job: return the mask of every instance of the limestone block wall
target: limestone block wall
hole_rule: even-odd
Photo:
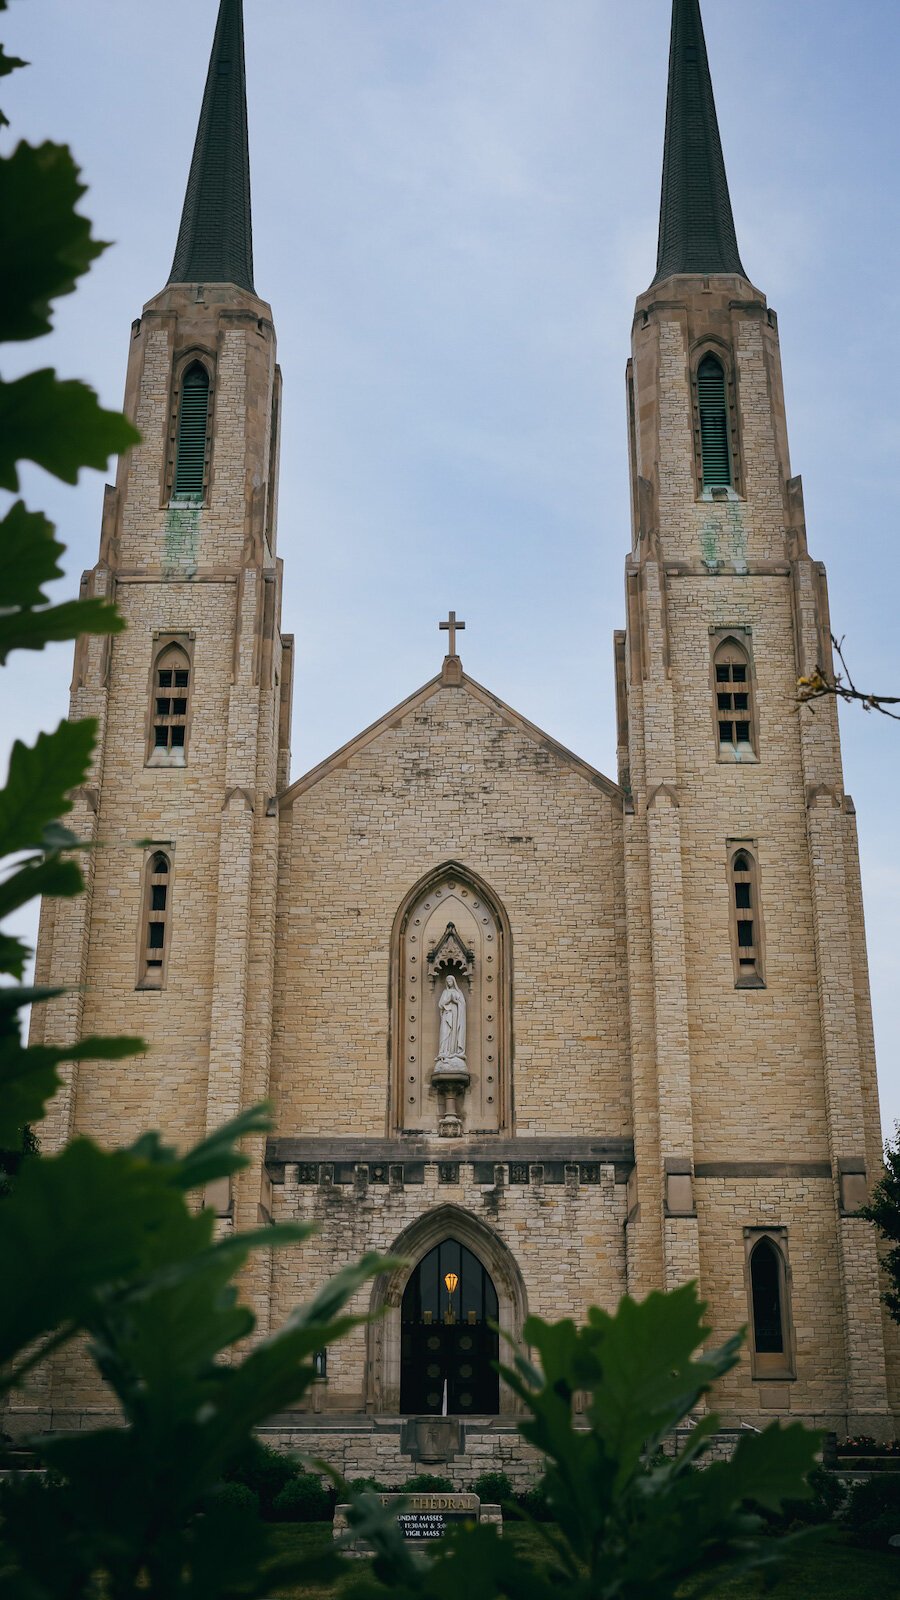
[[[465,1427],[463,1449],[450,1461],[424,1467],[401,1449],[401,1427],[298,1427],[283,1423],[258,1430],[260,1438],[272,1447],[287,1452],[295,1452],[327,1462],[351,1481],[358,1477],[373,1477],[390,1488],[397,1487],[411,1476],[424,1472],[451,1478],[457,1491],[471,1490],[478,1477],[485,1472],[506,1472],[516,1493],[524,1492],[542,1476],[542,1461],[513,1427]]]
[[[116,597],[129,628],[114,641],[109,680],[108,738],[100,780],[99,813],[103,847],[96,854],[83,1027],[87,1032],[133,1032],[147,1037],[153,1046],[146,1057],[81,1068],[75,1128],[107,1143],[126,1142],[147,1127],[159,1127],[178,1143],[201,1136],[204,1126],[218,862],[226,754],[221,732],[227,713],[236,599],[235,583],[119,583]],[[193,634],[189,740],[185,767],[149,767],[145,764],[155,631]],[[164,843],[172,862],[169,908],[170,943],[165,990],[136,990],[145,854],[136,842],[142,838]]]
[[[695,1159],[828,1159],[829,1153],[806,816],[794,682],[791,599],[788,577],[680,575],[669,580],[669,614],[681,825]],[[710,676],[710,631],[732,624],[750,631],[739,634],[752,652],[759,737],[758,760],[719,760]],[[727,872],[728,840],[753,840],[759,868],[758,930],[764,926],[765,989],[736,989],[731,944],[732,891]]]
[[[763,1427],[771,1414],[788,1412],[812,1425],[846,1434],[848,1406],[842,1308],[842,1289],[838,1260],[832,1178],[828,1173],[818,1176],[698,1177],[695,1186],[699,1226],[702,1288],[715,1343],[720,1343],[752,1319],[745,1276],[745,1228],[782,1228],[789,1269],[788,1298],[795,1348],[796,1380],[762,1381],[753,1379],[748,1349],[739,1366],[716,1385],[715,1406],[726,1427],[745,1421]]]
[[[487,696],[462,687],[436,687],[401,708],[359,752],[329,764],[315,782],[301,783],[283,801],[272,1072],[278,1132],[384,1134],[388,1102],[392,927],[401,903],[422,875],[449,860],[478,873],[505,908],[511,930],[514,1129],[518,1135],[579,1131],[624,1138],[630,1135],[621,816],[612,786],[515,725]]]
[[[569,1316],[581,1321],[591,1304],[613,1310],[625,1289],[624,1226],[627,1189],[611,1165],[602,1165],[598,1183],[540,1182],[510,1183],[498,1167],[502,1182],[480,1183],[477,1170],[462,1159],[455,1181],[441,1181],[438,1161],[426,1161],[421,1183],[359,1182],[333,1183],[326,1172],[315,1182],[298,1182],[297,1167],[285,1169],[285,1182],[273,1185],[274,1219],[314,1221],[317,1231],[302,1245],[273,1253],[272,1322],[278,1326],[298,1304],[306,1303],[332,1274],[370,1250],[404,1258],[413,1266],[430,1247],[432,1234],[460,1238],[477,1251],[491,1272],[500,1298],[500,1323],[518,1335],[526,1313],[554,1320]],[[328,1351],[328,1384],[323,1406],[330,1412],[398,1411],[396,1395],[389,1391],[399,1376],[399,1354],[391,1343],[399,1334],[399,1299],[391,1293],[387,1314],[368,1327],[359,1327]],[[368,1284],[356,1294],[351,1309],[362,1316],[381,1301],[377,1289]],[[410,1273],[401,1272],[396,1291],[397,1297]],[[512,1396],[500,1404],[508,1420]]]

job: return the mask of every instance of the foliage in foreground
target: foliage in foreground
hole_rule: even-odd
[[[253,1250],[291,1247],[307,1230],[288,1226],[214,1241],[214,1217],[191,1201],[208,1183],[239,1170],[238,1138],[268,1126],[261,1110],[251,1111],[181,1157],[152,1132],[122,1150],[106,1151],[81,1138],[55,1156],[39,1156],[27,1134],[58,1087],[60,1063],[132,1054],[140,1041],[105,1038],[27,1049],[21,1040],[21,1008],[51,999],[54,991],[18,987],[29,952],[15,936],[1,935],[0,973],[12,981],[0,990],[0,1149],[11,1153],[0,1237],[0,1397],[26,1388],[38,1365],[83,1346],[125,1425],[32,1441],[51,1478],[15,1481],[3,1488],[0,1586],[14,1600],[219,1600],[270,1593],[294,1575],[309,1579],[338,1569],[333,1552],[271,1565],[274,1531],[263,1519],[260,1493],[228,1477],[250,1449],[255,1425],[302,1398],[315,1376],[313,1354],[352,1325],[346,1304],[368,1276],[391,1264],[369,1257],[340,1275],[278,1332],[240,1358],[235,1347],[253,1331],[253,1314],[239,1302],[235,1279]],[[706,1332],[695,1290],[691,1287],[638,1304],[625,1300],[614,1318],[594,1311],[586,1328],[532,1321],[525,1330],[541,1368],[517,1351],[507,1375],[531,1414],[523,1430],[548,1461],[542,1496],[558,1520],[545,1528],[548,1564],[538,1569],[484,1528],[449,1542],[431,1566],[416,1565],[383,1507],[371,1496],[352,1497],[355,1532],[369,1535],[378,1551],[374,1572],[398,1593],[472,1600],[553,1595],[658,1600],[726,1554],[744,1566],[772,1559],[773,1546],[759,1541],[759,1519],[739,1508],[748,1496],[771,1509],[801,1493],[816,1441],[795,1427],[746,1439],[732,1462],[691,1471],[715,1422],[706,1418],[679,1459],[647,1467],[658,1443],[736,1360],[739,1340],[696,1360]],[[21,145],[0,160],[0,208],[7,234],[0,269],[0,340],[29,339],[48,331],[51,300],[70,291],[101,248],[75,207],[83,189],[66,147]],[[38,894],[72,897],[83,890],[76,837],[58,822],[90,768],[96,726],[86,719],[14,747],[0,803],[0,857],[13,858],[0,888],[0,918],[13,913]],[[70,483],[83,465],[99,467],[137,437],[123,417],[101,411],[89,389],[44,370],[0,385],[0,489],[18,490],[18,462],[30,459]],[[48,521],[18,500],[0,522],[0,664],[12,650],[122,627],[115,609],[93,600],[49,606],[43,588],[59,575],[60,546]],[[575,1390],[589,1394],[588,1429],[574,1426]],[[0,53],[0,78],[22,64]]]
[[[4,246],[0,260],[0,343],[28,341],[51,331],[51,301],[70,292],[105,245],[92,238],[90,222],[75,210],[84,189],[69,148],[49,143],[34,147],[23,141],[0,157],[0,215],[3,219]],[[76,723],[63,721],[53,733],[41,733],[32,747],[14,743],[6,783],[0,793],[0,858],[5,870],[0,885],[0,920],[14,914],[38,895],[71,897],[83,891],[83,877],[75,857],[80,841],[58,820],[72,809],[68,796],[89,774],[97,724],[90,718]],[[0,375],[0,490],[17,491],[19,462],[28,459],[67,482],[75,482],[81,467],[105,468],[110,456],[134,443],[139,435],[121,414],[104,411],[87,385],[59,378],[46,368],[8,382]],[[34,1151],[29,1129],[58,1085],[60,1062],[125,1056],[142,1048],[141,1040],[85,1039],[66,1048],[23,1047],[21,1026],[23,1008],[53,998],[53,991],[20,986],[31,950],[13,934],[0,933],[0,1083],[0,1196],[13,1187],[20,1164]],[[45,588],[63,573],[58,561],[64,550],[49,519],[17,498],[0,520],[0,665],[16,650],[41,650],[48,641],[119,632],[124,624],[115,607],[96,599],[49,604]],[[0,79],[25,64],[0,52]]]
[[[884,1149],[885,1170],[878,1182],[873,1186],[870,1202],[860,1213],[876,1226],[889,1247],[882,1256],[882,1265],[888,1277],[889,1286],[882,1297],[893,1319],[900,1323],[900,1124],[896,1124],[893,1141],[886,1141]]]
[[[805,1497],[818,1439],[798,1424],[743,1435],[731,1461],[712,1461],[702,1472],[694,1471],[719,1423],[714,1413],[705,1412],[676,1456],[660,1457],[661,1443],[699,1406],[715,1381],[738,1362],[742,1334],[712,1352],[703,1349],[709,1334],[694,1284],[667,1294],[653,1293],[640,1303],[624,1297],[614,1315],[592,1308],[586,1326],[529,1318],[524,1335],[539,1364],[519,1349],[502,1372],[528,1410],[519,1430],[544,1458],[543,1490],[554,1522],[540,1525],[546,1549],[546,1562],[536,1567],[489,1526],[447,1538],[428,1569],[417,1568],[371,1501],[353,1514],[379,1551],[374,1580],[363,1580],[354,1593],[374,1596],[385,1593],[379,1579],[396,1595],[445,1599],[464,1591],[468,1600],[548,1600],[564,1591],[569,1600],[670,1600],[684,1581],[693,1576],[692,1595],[702,1596],[718,1581],[725,1560],[735,1571],[770,1565],[802,1534],[778,1541],[764,1536],[764,1519],[749,1503],[776,1514],[786,1500]],[[578,1392],[586,1397],[585,1426],[577,1426],[574,1404]]]

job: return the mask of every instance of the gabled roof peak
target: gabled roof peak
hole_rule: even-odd
[[[178,237],[169,283],[231,283],[254,294],[249,159],[242,0],[221,0]]]
[[[673,274],[745,274],[739,253],[725,169],[700,10],[699,0],[673,0],[657,269],[654,284]]]
[[[290,805],[293,800],[342,767],[387,731],[395,729],[403,718],[445,689],[454,694],[467,693],[489,710],[498,714],[503,721],[534,741],[560,762],[578,772],[585,780],[606,794],[620,810],[623,802],[622,791],[617,784],[562,745],[461,670],[458,677],[448,680],[443,673],[432,679],[316,766],[293,781],[273,802],[279,809]]]

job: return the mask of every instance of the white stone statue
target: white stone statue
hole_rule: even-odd
[[[437,1066],[441,1067],[454,1063],[464,1063],[466,1046],[466,999],[453,974],[449,974],[439,1000],[440,1028]]]

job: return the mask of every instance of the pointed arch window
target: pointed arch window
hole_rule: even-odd
[[[174,499],[201,503],[205,493],[207,469],[210,380],[206,367],[196,360],[185,371],[181,384],[173,488]]]
[[[698,364],[696,379],[697,401],[699,420],[701,480],[703,488],[733,487],[733,477],[730,443],[729,409],[726,374],[722,364],[712,353],[707,353]]]
[[[148,764],[155,766],[182,766],[186,764],[191,682],[191,657],[182,643],[166,642],[158,649],[152,673]]]
[[[786,1234],[784,1229],[766,1230],[751,1228],[745,1230],[747,1284],[751,1330],[751,1359],[753,1376],[757,1378],[790,1378],[794,1376],[793,1337],[789,1298],[790,1281],[786,1251]]]
[[[729,888],[731,904],[731,937],[736,987],[764,988],[762,926],[758,865],[755,854],[748,846],[742,845],[732,849],[729,861]]]
[[[145,869],[145,880],[139,940],[139,969],[138,988],[164,988],[168,952],[171,917],[171,891],[172,879],[170,858],[165,852],[155,851],[148,859]]]
[[[713,674],[714,711],[719,758],[727,760],[754,759],[758,754],[758,744],[755,711],[753,671],[749,651],[733,636],[720,637],[720,643],[714,645],[712,662]]]

